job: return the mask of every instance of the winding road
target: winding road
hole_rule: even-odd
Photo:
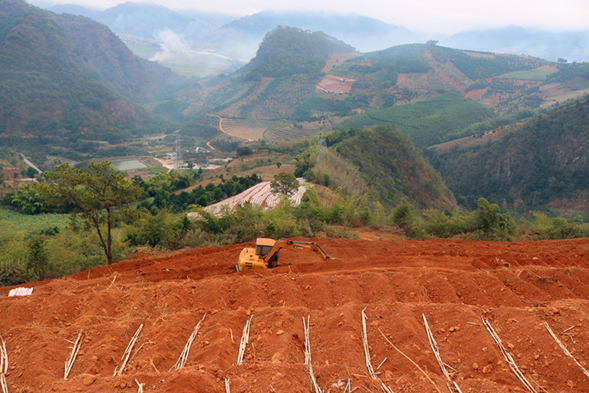
[[[252,139],[236,135],[230,133],[224,130],[222,124],[224,119],[220,116],[215,114],[207,114],[210,116],[217,117],[219,120],[219,130],[227,135],[241,139],[247,140],[248,141],[252,141]]]

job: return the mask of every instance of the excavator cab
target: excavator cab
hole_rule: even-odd
[[[258,238],[256,241],[256,255],[262,258],[269,254],[276,243],[276,240],[267,238]],[[278,256],[278,252],[276,252],[268,261],[267,267],[270,268],[277,266]]]

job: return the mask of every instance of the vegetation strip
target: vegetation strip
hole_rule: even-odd
[[[567,349],[557,336],[555,334],[547,322],[544,322],[544,325],[552,337],[557,343],[567,356],[568,356],[573,359],[573,360],[581,369],[585,375],[585,376],[589,377],[589,371],[584,368],[577,360]]]
[[[72,351],[69,358],[68,359],[65,363],[64,376],[64,380],[67,380],[72,367],[75,361],[82,343],[83,341],[84,333],[80,332],[78,335],[76,340],[74,344],[73,343]]]
[[[305,347],[304,351],[305,357],[305,363],[304,363],[307,367],[309,374],[310,379],[312,386],[312,390],[316,393],[322,393],[321,389],[317,383],[315,375],[313,370],[311,357],[310,334],[310,315],[308,315],[306,322],[304,317],[302,318],[305,338]]]
[[[243,359],[245,352],[246,347],[249,342],[249,333],[252,320],[254,316],[253,313],[246,323],[244,327],[242,336],[240,344],[239,352],[237,361],[237,365],[239,365],[243,364]]]
[[[366,307],[362,311],[362,336],[365,355],[366,364],[369,374],[373,380],[380,382],[381,388],[384,393],[393,393],[393,391],[390,387],[386,386],[382,380],[378,376],[374,371],[373,367],[371,363],[371,358],[370,353],[367,336],[367,332],[366,321],[367,317],[365,313]]]
[[[518,367],[510,353],[504,347],[500,338],[491,325],[487,320],[481,317],[481,320],[483,324],[489,332],[499,348],[505,360],[508,364],[511,369],[516,376],[524,385],[529,391],[533,393],[538,393],[535,389],[531,384],[525,377]]]
[[[169,371],[171,371],[174,369],[180,369],[184,367],[190,352],[191,346],[195,339],[202,323],[206,317],[206,312],[202,318],[195,327],[186,344],[179,358],[175,364],[171,367]]]
[[[143,327],[143,324],[141,324],[133,337],[130,341],[124,353],[122,358],[122,362],[121,366],[117,370],[116,366],[114,371],[113,376],[122,376],[122,375],[127,364],[130,358],[132,350],[135,344],[139,338],[140,333]]]

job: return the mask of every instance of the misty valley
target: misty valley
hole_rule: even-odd
[[[207,12],[179,12],[154,4],[128,2],[99,12],[77,6],[34,7],[23,0],[4,0],[0,5],[0,198],[7,228],[16,220],[12,214],[55,215],[77,212],[73,205],[53,206],[40,196],[38,188],[48,184],[55,168],[68,164],[81,171],[103,162],[143,190],[135,202],[135,223],[141,221],[145,232],[121,231],[119,243],[180,248],[193,225],[185,215],[234,196],[259,183],[289,174],[314,187],[300,202],[290,228],[260,213],[258,232],[313,235],[326,232],[325,225],[392,225],[409,238],[471,236],[481,238],[562,237],[584,235],[589,212],[589,135],[588,124],[589,63],[580,47],[588,40],[587,32],[547,33],[514,28],[462,33],[439,40],[367,17],[352,15],[266,11],[239,18]],[[247,241],[254,234],[201,212],[203,234],[196,243]],[[150,239],[146,228],[167,227],[183,239],[161,234]],[[517,42],[523,36],[527,46],[511,50],[506,41]],[[64,222],[41,227],[51,233],[64,229]]]

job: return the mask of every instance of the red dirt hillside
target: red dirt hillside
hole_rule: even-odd
[[[309,392],[310,380],[304,361],[305,338],[302,319],[310,314],[310,342],[314,374],[323,392],[344,392],[349,378],[353,392],[381,392],[380,382],[368,375],[362,339],[362,309],[367,315],[367,338],[375,375],[395,392],[449,392],[446,381],[430,346],[422,318],[425,314],[451,376],[463,392],[589,392],[589,379],[572,358],[568,357],[550,335],[542,322],[547,322],[572,355],[587,368],[589,360],[589,239],[533,242],[481,242],[450,240],[414,241],[374,241],[315,239],[335,260],[324,262],[307,251],[282,250],[279,268],[260,272],[235,273],[234,264],[243,245],[198,249],[174,255],[140,255],[115,265],[95,268],[64,279],[27,284],[35,289],[31,296],[6,298],[10,288],[0,288],[0,334],[5,341],[10,365],[6,376],[9,392],[137,392],[137,381],[146,385],[144,392],[225,392],[225,377],[230,381],[231,392]],[[533,391],[517,379],[480,317],[489,321]],[[184,369],[169,371],[182,351],[191,332],[206,313]],[[145,324],[122,376],[112,377],[116,366],[120,366],[124,350],[140,324]],[[79,332],[86,335],[67,382],[63,378],[65,361]],[[252,314],[250,342],[246,349],[244,365],[236,365],[242,330]],[[391,345],[399,349],[424,371],[420,370]]]

